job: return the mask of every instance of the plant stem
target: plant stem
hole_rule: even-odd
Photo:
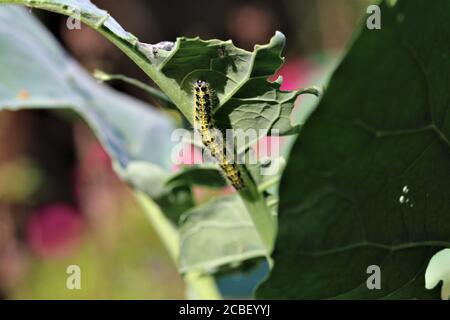
[[[255,182],[245,166],[241,164],[240,168],[245,184],[245,188],[239,192],[242,200],[258,232],[258,234],[266,250],[266,258],[270,261],[270,256],[273,249],[277,227],[276,220],[268,207],[262,194],[259,192]]]
[[[258,191],[261,193],[267,190],[273,186],[279,183],[280,181],[280,177],[278,176],[276,176],[258,185]]]
[[[117,74],[109,74],[97,69],[95,70],[93,75],[97,80],[105,82],[105,81],[118,80],[132,85],[136,87],[141,89],[146,92],[151,96],[155,98],[161,102],[167,107],[174,109],[176,109],[176,107],[170,98],[161,91],[146,84],[136,79],[128,77],[123,75]]]
[[[187,285],[187,291],[186,295],[189,299],[202,300],[219,300],[223,299],[219,291],[215,282],[214,277],[205,275],[198,272],[190,271],[183,277]]]
[[[174,262],[177,263],[179,255],[179,235],[176,229],[164,215],[156,204],[146,195],[140,192],[135,192],[134,195],[144,210],[148,218],[167,250]],[[207,299],[216,300],[223,299],[216,285],[214,277],[205,275],[198,272],[188,272],[183,276],[186,284],[186,295],[188,298],[199,299]]]

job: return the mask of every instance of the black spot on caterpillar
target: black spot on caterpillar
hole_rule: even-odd
[[[194,90],[193,94],[194,100],[194,127],[200,132],[203,145],[209,150],[211,154],[218,162],[220,167],[227,178],[236,190],[240,190],[244,188],[244,182],[238,167],[235,162],[229,160],[227,156],[225,144],[223,142],[220,135],[218,134],[219,130],[215,127],[212,112],[212,105],[213,93],[207,81],[201,80],[197,80],[194,84]]]

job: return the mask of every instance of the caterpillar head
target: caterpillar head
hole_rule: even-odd
[[[205,91],[209,86],[208,82],[204,80],[197,80],[195,84],[195,87],[203,91]]]

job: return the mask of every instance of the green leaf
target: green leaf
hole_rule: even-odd
[[[228,196],[208,203],[202,206],[195,208],[183,214],[180,231],[180,241],[181,245],[179,267],[181,272],[196,271],[200,271],[204,273],[211,273],[217,271],[217,268],[223,267],[229,264],[236,265],[248,259],[266,256],[266,251],[248,214],[242,214],[246,209],[240,198],[236,196]]]
[[[143,70],[175,104],[188,120],[192,121],[192,94],[189,82],[182,77],[207,76],[206,80],[210,81],[220,99],[219,110],[227,110],[224,104],[234,98],[242,99],[249,103],[248,95],[255,83],[261,84],[262,79],[266,78],[275,72],[282,62],[280,55],[284,42],[284,37],[281,33],[277,33],[268,45],[256,47],[254,53],[249,53],[243,50],[235,48],[230,41],[224,42],[218,40],[202,41],[198,39],[178,38],[175,44],[168,42],[153,45],[141,43],[132,35],[124,31],[120,25],[105,11],[99,9],[87,0],[80,1],[62,0],[0,0],[0,3],[17,3],[49,10],[68,15],[76,14],[84,22],[102,34],[119,48]],[[252,181],[248,178],[246,188],[240,194],[266,249],[267,256],[272,250],[276,226],[271,213]],[[307,92],[317,93],[316,90],[300,90],[295,93],[282,93],[279,89],[280,82],[271,83],[264,80],[266,84],[261,90],[251,95],[260,103],[265,103],[268,108],[277,107],[276,117],[265,124],[265,128],[251,126],[254,129],[280,129],[282,135],[296,130],[292,127],[287,128],[284,110],[288,107],[292,108],[294,99],[291,94],[298,95]],[[216,55],[220,59],[212,64],[210,70],[196,69],[189,72],[189,67],[202,67],[203,59],[210,54],[212,61]],[[242,168],[244,179],[247,175],[245,168]],[[202,61],[198,61],[198,56],[202,56]],[[261,112],[257,107],[255,112]],[[226,117],[225,122],[231,117]],[[225,47],[219,49],[219,45]]]
[[[271,129],[280,130],[280,134],[291,134],[296,132],[298,128],[292,125],[289,118],[297,96],[304,93],[319,94],[316,89],[285,92],[280,91],[280,81],[274,82],[267,81],[281,66],[283,62],[281,54],[285,41],[284,35],[278,31],[267,45],[257,45],[252,53],[236,47],[229,41],[177,38],[175,43],[165,42],[154,45],[139,42],[134,36],[124,30],[106,11],[99,9],[88,0],[79,1],[67,0],[0,0],[0,3],[18,3],[67,15],[79,15],[82,21],[97,30],[113,42],[141,67],[162,90],[178,107],[192,124],[192,85],[195,80],[201,78],[209,81],[214,89],[219,101],[217,105],[217,124],[223,128],[245,129],[260,129],[268,133]]]
[[[178,38],[171,53],[158,68],[167,77],[176,81],[176,86],[180,87],[184,94],[183,104],[178,106],[188,118],[192,120],[192,84],[198,79],[205,79],[209,81],[218,99],[218,103],[215,107],[216,119],[218,124],[221,128],[248,129],[264,129],[268,131],[272,129],[279,129],[283,135],[294,131],[289,118],[297,96],[304,91],[280,92],[280,83],[267,81],[281,66],[283,62],[281,55],[285,41],[285,36],[278,31],[267,45],[256,46],[253,53],[235,47],[230,41],[209,40]]]
[[[228,184],[220,170],[216,165],[206,165],[202,165],[184,166],[179,173],[174,174],[166,183],[170,186],[187,185],[191,186],[196,185],[217,188],[221,188],[227,186]]]
[[[118,168],[125,170],[128,165],[135,161],[143,161],[169,169],[171,145],[170,136],[173,129],[172,123],[168,117],[146,104],[98,84],[74,61],[67,56],[45,28],[31,15],[19,8],[10,6],[0,6],[0,68],[1,72],[0,85],[0,110],[39,109],[70,109],[82,116],[92,128],[110,155]]]
[[[120,176],[134,188],[154,197],[159,205],[164,208],[164,215],[156,205],[143,193],[136,193],[148,216],[173,258],[178,259],[179,234],[174,227],[180,214],[193,206],[190,188],[185,186],[166,187],[166,180],[170,175],[167,170],[171,148],[170,134],[173,128],[172,123],[168,117],[146,105],[97,83],[71,59],[66,55],[41,24],[24,10],[10,6],[0,6],[0,68],[2,72],[0,80],[0,110],[39,109],[71,109],[86,120],[110,154],[114,163],[114,167]],[[188,289],[194,290],[198,298],[220,298],[212,278],[189,272],[185,278]],[[167,217],[171,218],[174,223],[170,223]]]
[[[433,256],[428,265],[425,275],[425,281],[427,289],[432,289],[436,287],[439,282],[443,281],[441,292],[441,298],[444,300],[450,300],[450,249],[444,249]]]
[[[143,161],[133,161],[124,169],[116,166],[116,170],[123,181],[127,183],[135,189],[143,192],[152,198],[163,209],[166,216],[177,227],[180,215],[190,209],[195,205],[190,185],[184,184],[175,184],[167,185],[172,175],[171,173],[156,165]]]
[[[113,34],[118,38],[130,44],[137,44],[137,38],[130,33],[126,32],[117,22],[116,20],[109,15],[107,11],[100,9],[93,4],[92,4],[90,0],[1,0],[0,3],[14,3],[47,10],[66,15],[76,18],[80,17],[86,24],[95,28],[104,28]]]
[[[282,157],[275,158],[271,158],[261,159],[258,163],[254,163],[247,165],[251,174],[253,177],[258,188],[261,192],[266,191],[269,189],[272,189],[272,191],[277,188],[279,184],[280,176],[285,166],[285,159]]]
[[[428,261],[439,250],[450,245],[450,204],[449,200],[450,180],[450,76],[450,36],[450,1],[399,0],[394,7],[381,4],[382,30],[363,30],[332,78],[325,96],[304,127],[293,149],[281,182],[279,222],[279,232],[273,256],[274,267],[269,278],[257,291],[258,298],[360,298],[408,299],[413,298],[439,298],[438,289],[426,291],[424,274]],[[369,277],[367,267],[377,264],[381,269],[381,290],[368,290],[366,282]]]
[[[192,165],[182,167],[181,171],[172,175],[168,178],[166,176],[168,186],[174,186],[187,185],[191,186],[196,185],[215,188],[220,188],[228,186],[226,179],[218,166],[213,164],[203,164],[199,165]],[[271,158],[264,159],[256,163],[254,161],[250,164],[247,164],[249,171],[259,190],[264,191],[278,185],[279,180],[282,170],[285,165],[285,161],[283,157],[271,159]]]

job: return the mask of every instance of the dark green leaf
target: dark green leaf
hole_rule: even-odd
[[[450,36],[450,1],[400,0],[392,7],[385,3],[381,6],[382,30],[364,29],[333,76],[325,97],[306,124],[292,151],[281,185],[279,234],[273,256],[275,265],[270,277],[258,290],[257,298],[439,298],[439,289],[425,290],[424,275],[429,259],[443,247],[450,247]],[[368,290],[366,282],[370,275],[366,270],[371,264],[381,267],[381,290]]]

